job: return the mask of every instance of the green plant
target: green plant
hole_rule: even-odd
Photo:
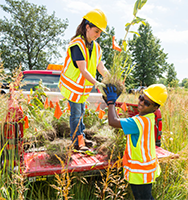
[[[120,156],[118,157],[117,161],[113,162],[112,156],[115,148],[115,145],[111,152],[111,155],[108,161],[108,166],[105,173],[103,172],[104,173],[101,172],[102,181],[98,183],[96,182],[95,184],[96,190],[95,194],[97,198],[102,200],[107,199],[113,199],[115,200],[120,199],[124,199],[127,194],[127,190],[128,184],[125,180],[123,175],[122,166],[122,160]]]
[[[143,23],[145,26],[145,22],[144,19],[137,16],[138,10],[139,10],[144,6],[147,1],[148,0],[137,0],[135,3],[133,13],[133,19],[130,23],[126,23],[125,25],[125,29],[126,33],[123,40],[122,41],[121,47],[121,51],[117,53],[115,52],[112,66],[110,68],[110,74],[105,77],[103,81],[103,83],[107,84],[110,83],[114,84],[117,88],[118,93],[123,92],[125,92],[125,81],[127,77],[130,73],[134,67],[134,65],[132,66],[131,60],[131,56],[128,49],[127,48],[127,40],[126,40],[128,33],[134,33],[138,35],[140,35],[138,33],[134,31],[130,31],[131,26],[135,25],[136,24]]]

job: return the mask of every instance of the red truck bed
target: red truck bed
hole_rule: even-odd
[[[43,176],[49,175],[60,174],[62,170],[62,166],[60,164],[58,165],[54,165],[47,162],[48,156],[48,154],[44,151],[40,151],[42,152],[26,153],[24,155],[24,163],[26,168],[24,172],[25,172],[28,177],[32,177]],[[108,161],[105,156],[99,155],[99,154],[92,156],[80,153],[73,153],[71,157],[72,157],[72,161],[70,161],[67,168],[69,173],[72,172],[81,172],[97,170],[102,170],[108,167]],[[165,157],[174,156],[174,154],[168,151],[156,146],[156,152],[159,159]]]

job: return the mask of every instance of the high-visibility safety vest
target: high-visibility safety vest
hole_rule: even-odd
[[[71,41],[68,47],[64,65],[63,69],[60,76],[59,85],[58,85],[60,89],[62,95],[67,99],[73,102],[78,103],[84,103],[87,99],[93,87],[93,84],[86,79],[85,78],[82,74],[79,69],[74,66],[71,54],[71,52],[70,48],[76,45],[80,48],[81,51],[86,62],[86,68],[95,79],[96,73],[96,71],[97,67],[101,60],[102,56],[102,52],[100,47],[98,43],[94,41],[93,42],[93,47],[92,52],[90,57],[89,53],[89,49],[86,47],[84,39],[79,36],[78,36]]]
[[[151,113],[144,116],[137,116],[133,117],[133,118],[137,125],[140,133],[136,146],[137,147],[134,147],[131,139],[131,135],[127,135],[127,142],[125,152],[123,158],[123,167],[125,179],[130,183],[135,184],[146,184],[154,182],[156,178],[160,175],[160,167],[157,158],[155,148],[155,137],[154,132],[155,114]]]

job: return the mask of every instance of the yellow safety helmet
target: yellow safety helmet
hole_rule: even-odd
[[[162,106],[163,106],[167,98],[167,91],[166,86],[165,86],[162,84],[152,84],[154,85],[150,85],[147,89],[143,90],[143,93],[153,101]]]
[[[107,19],[104,13],[99,9],[95,9],[89,12],[84,16],[82,17],[87,20],[96,26],[104,32],[106,33],[105,28],[106,30],[107,23]]]

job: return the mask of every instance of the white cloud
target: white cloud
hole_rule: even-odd
[[[108,18],[110,19],[110,18],[114,20],[119,20],[127,22],[131,20],[132,20],[133,16],[133,10],[134,6],[133,4],[129,4],[123,0],[118,0],[111,2],[109,1],[106,5],[105,3],[104,10]],[[99,3],[100,5],[102,4],[100,3]]]
[[[156,7],[159,11],[164,12],[168,11],[168,9],[163,6],[158,6]]]
[[[148,14],[152,14],[155,8],[156,8],[153,4],[149,4],[148,6],[147,2],[143,7],[139,12],[139,13],[143,14],[143,13],[147,15]]]
[[[142,13],[147,14],[145,15],[149,14],[153,14],[155,12],[159,12],[157,13],[162,12],[163,12],[163,13],[168,11],[169,9],[167,7],[161,6],[157,6],[153,4],[147,4],[147,2],[139,12]]]
[[[183,59],[179,60],[179,63],[183,64],[187,64],[188,66],[188,58]]]
[[[183,2],[183,0],[171,0],[172,3],[174,3],[178,4]]]
[[[87,3],[80,1],[68,0],[70,1],[64,0],[60,0],[61,4],[63,5],[63,9],[71,13],[84,13],[88,11],[93,9],[94,8]]]
[[[167,29],[169,30],[157,32],[155,35],[157,35],[158,38],[164,42],[171,43],[171,42],[176,43],[187,43],[188,41],[188,30],[182,31],[180,31],[172,29]]]

